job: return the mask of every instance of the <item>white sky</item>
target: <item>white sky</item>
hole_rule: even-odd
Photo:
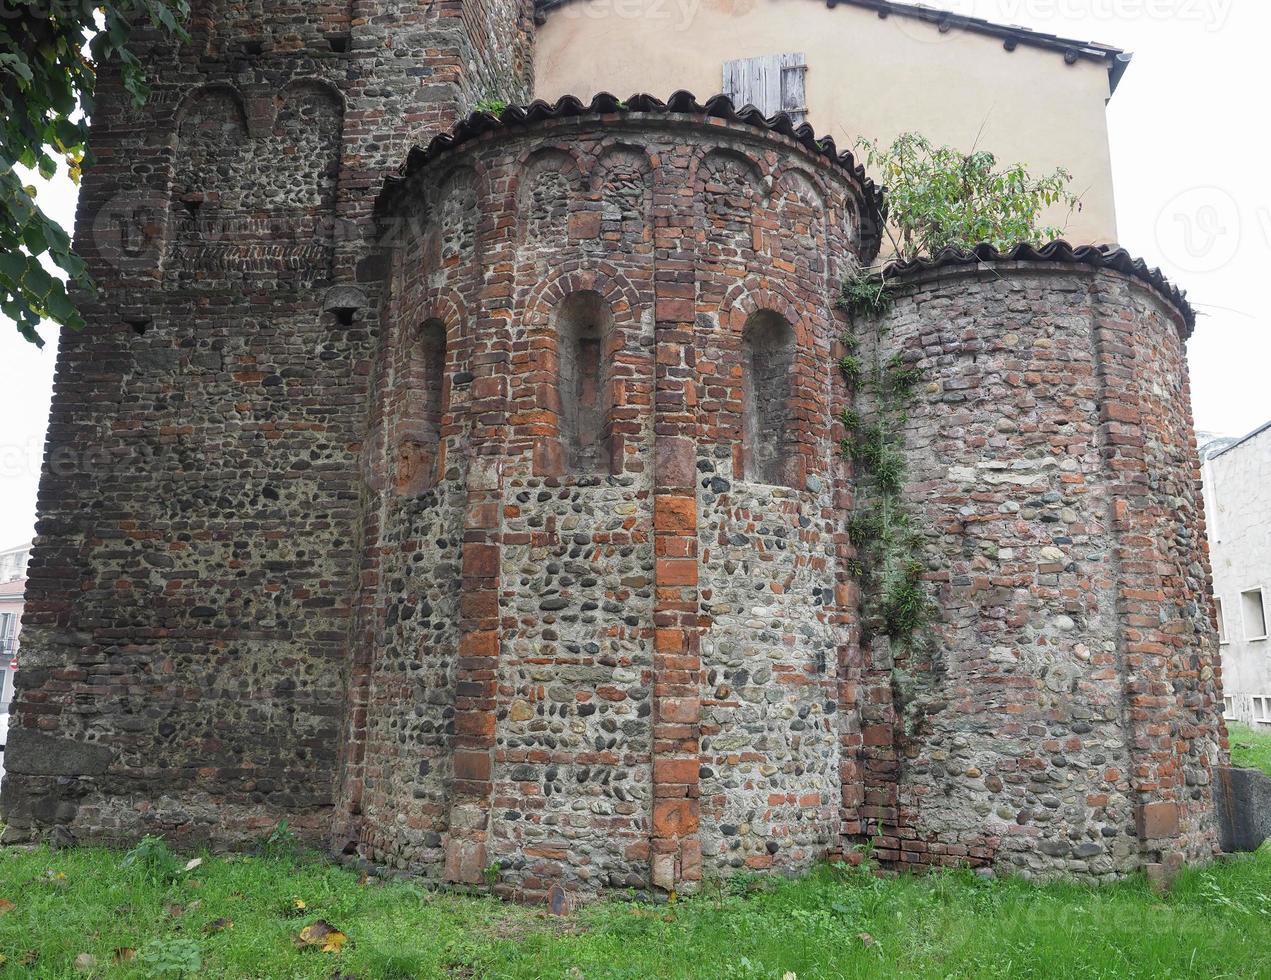
[[[1121,242],[1187,289],[1202,316],[1190,349],[1194,411],[1199,428],[1231,435],[1244,434],[1271,418],[1271,188],[1269,102],[1271,78],[1264,60],[1271,33],[1271,4],[1266,0],[927,0],[928,5],[1070,37],[1113,44],[1135,53],[1134,59],[1108,109]],[[54,344],[39,351],[22,341],[10,324],[0,321],[0,548],[28,539],[33,531],[37,484],[53,376]],[[69,227],[74,207],[73,189],[65,181],[41,195],[46,208]]]

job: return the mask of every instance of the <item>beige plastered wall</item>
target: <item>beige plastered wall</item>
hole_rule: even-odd
[[[1075,244],[1115,243],[1117,235],[1106,117],[1110,85],[1106,63],[1083,59],[1069,66],[1060,52],[1021,46],[1008,53],[1001,39],[957,29],[942,33],[935,25],[895,14],[881,19],[876,12],[853,6],[826,7],[824,0],[574,0],[549,12],[537,35],[536,96],[550,101],[568,93],[586,100],[601,90],[623,97],[644,91],[664,99],[677,89],[689,89],[702,100],[721,91],[724,61],[789,52],[806,54],[809,120],[819,135],[830,134],[845,149],[859,136],[887,141],[902,131],[918,131],[936,142],[968,150],[974,147],[994,151],[1002,162],[1023,162],[1038,174],[1062,166],[1074,175],[1073,190],[1082,197],[1082,211],[1069,215],[1066,207],[1047,214],[1047,223],[1067,228],[1065,237]]]

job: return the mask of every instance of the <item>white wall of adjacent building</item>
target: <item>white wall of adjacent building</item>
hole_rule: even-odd
[[[1214,577],[1214,596],[1219,614],[1224,687],[1228,717],[1271,732],[1271,564],[1271,423],[1237,443],[1208,453],[1203,465],[1204,493]]]

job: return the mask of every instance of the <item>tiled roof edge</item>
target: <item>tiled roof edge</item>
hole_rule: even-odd
[[[826,6],[832,8],[841,4],[876,11],[881,18],[893,14],[922,20],[945,30],[956,28],[1001,39],[1011,48],[1014,43],[1053,51],[1075,59],[1096,60],[1108,65],[1110,91],[1114,93],[1133,56],[1119,48],[1097,42],[1077,40],[1014,25],[1005,25],[981,18],[964,15],[919,4],[905,3],[894,0],[826,0]],[[536,16],[543,17],[550,11],[575,0],[535,0]]]
[[[1268,421],[1251,432],[1235,440],[1229,445],[1207,457],[1207,459],[1212,460],[1217,459],[1247,444],[1257,438],[1271,429],[1271,421]]]
[[[412,149],[399,175],[388,179],[380,197],[381,206],[386,196],[437,157],[483,134],[496,130],[530,126],[547,120],[632,113],[702,116],[727,120],[786,136],[801,144],[806,150],[846,170],[859,186],[867,213],[861,215],[862,260],[869,263],[877,256],[886,212],[883,189],[874,183],[850,150],[839,151],[832,136],[817,138],[813,129],[806,123],[796,126],[786,113],[766,117],[750,104],[737,109],[730,98],[719,94],[700,104],[692,93],[682,90],[676,92],[665,102],[646,94],[636,94],[623,101],[608,93],[599,93],[587,105],[575,96],[564,96],[552,104],[539,100],[524,106],[510,106],[497,115],[486,112],[475,112],[462,121],[449,133],[435,136],[426,147]]]
[[[889,278],[901,278],[943,268],[1009,262],[1049,262],[1079,264],[1095,268],[1116,271],[1144,282],[1158,291],[1175,306],[1185,321],[1184,339],[1189,338],[1196,325],[1196,312],[1188,300],[1186,292],[1178,288],[1157,268],[1149,267],[1145,261],[1135,257],[1119,246],[1100,245],[1074,246],[1065,241],[1060,240],[1041,246],[1023,243],[1003,252],[989,243],[970,249],[948,247],[932,256],[892,263],[883,272]]]

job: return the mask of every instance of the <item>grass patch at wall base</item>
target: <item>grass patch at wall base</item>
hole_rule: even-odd
[[[206,858],[190,870],[170,871],[151,858],[122,867],[123,854],[101,849],[64,850],[0,850],[0,976],[85,977],[206,976],[210,977],[513,978],[737,978],[972,977],[1257,977],[1271,974],[1271,851],[1184,873],[1173,895],[1156,896],[1141,879],[1098,889],[1062,883],[1040,887],[1020,881],[985,881],[968,872],[882,879],[864,871],[823,868],[799,880],[743,878],[706,883],[700,896],[666,905],[610,899],[562,918],[488,899],[435,892],[415,883],[367,878],[303,856]],[[328,945],[299,942],[297,936],[318,921],[346,938]]]

